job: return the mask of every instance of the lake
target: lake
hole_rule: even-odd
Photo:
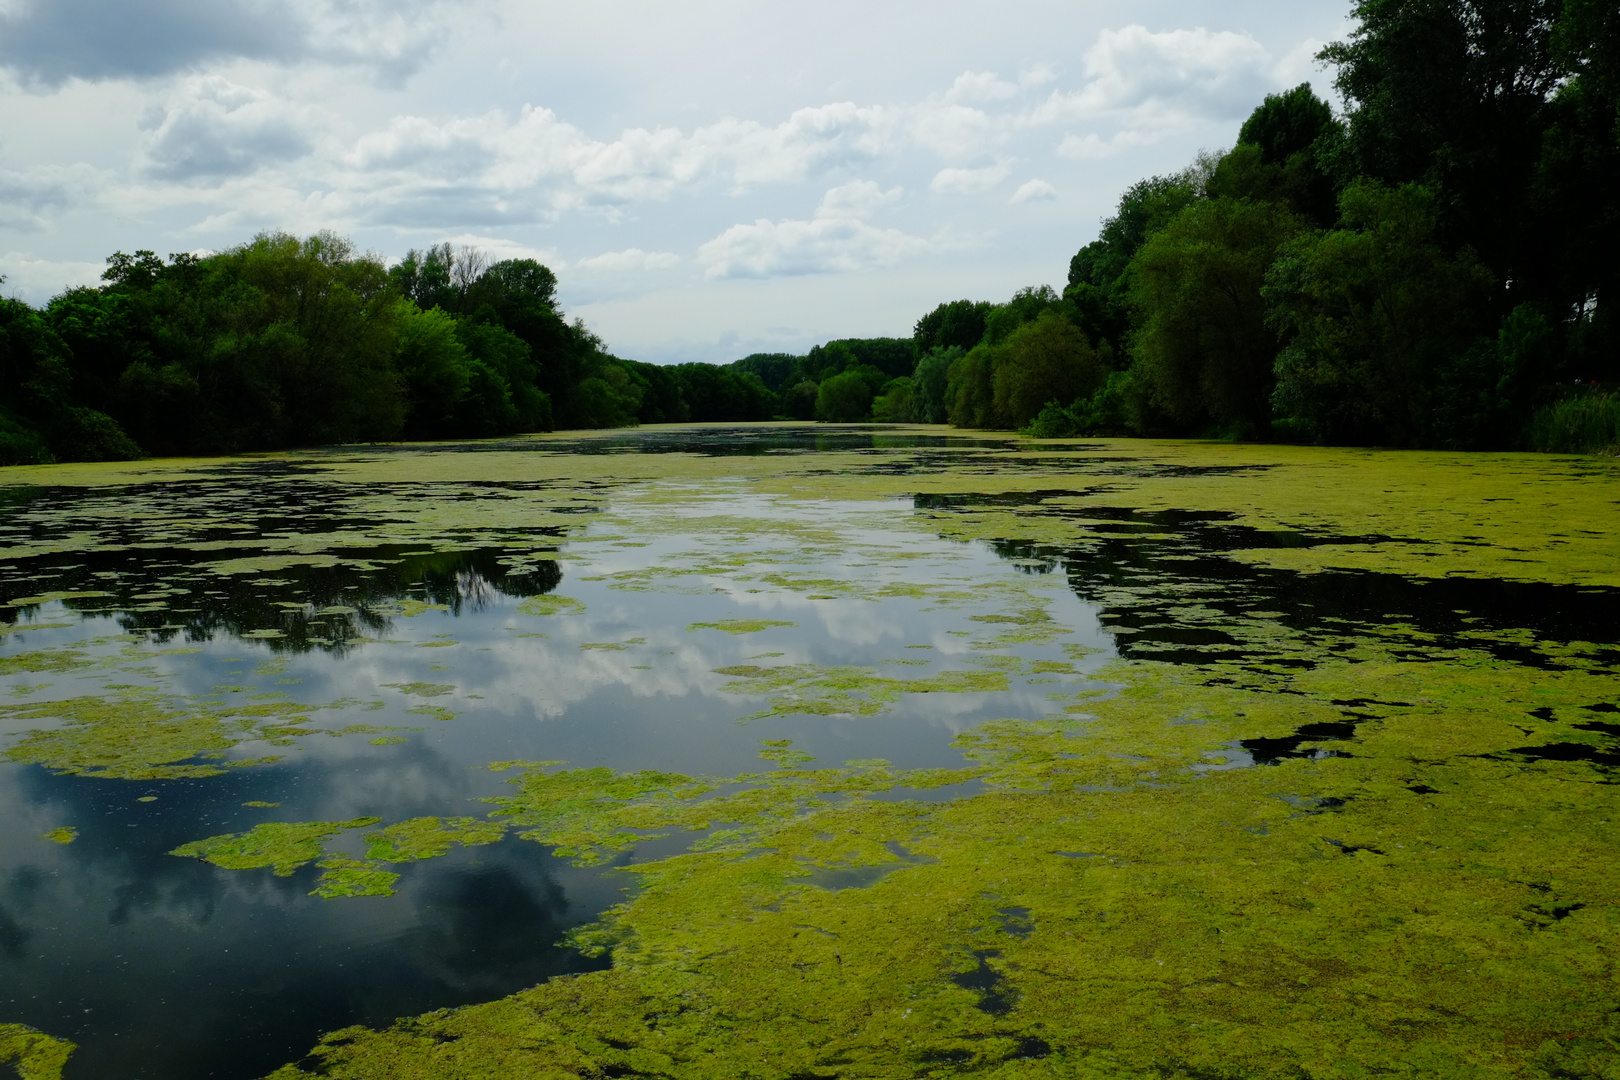
[[[1610,1076],[1620,1047],[1620,787],[1620,466],[1586,458],[1112,440],[1032,441],[918,426],[698,425],[457,444],[356,447],[241,458],[0,469],[0,1058],[27,1080],[146,1077],[841,1076]]]

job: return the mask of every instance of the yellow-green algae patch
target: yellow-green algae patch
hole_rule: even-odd
[[[218,776],[230,769],[274,763],[279,756],[228,759],[227,753],[241,743],[260,741],[283,747],[308,734],[375,734],[383,729],[362,725],[334,730],[306,727],[311,713],[351,704],[341,701],[320,707],[284,701],[262,701],[234,706],[223,705],[219,698],[184,699],[129,684],[106,684],[109,694],[0,707],[0,718],[53,723],[58,726],[31,730],[0,754],[8,760],[39,764],[58,772],[110,779],[167,779]]]
[[[582,613],[585,609],[584,602],[569,597],[552,594],[543,594],[526,598],[517,605],[517,611],[522,614],[537,616],[564,615],[573,615]]]
[[[431,1014],[381,1032],[335,1032],[315,1053],[330,1077],[1043,1075],[1113,1077],[1613,1077],[1616,1069],[1615,747],[1590,707],[1614,702],[1614,648],[1484,631],[1476,638],[1320,620],[1302,630],[1259,606],[1237,618],[1167,574],[1127,561],[1085,594],[1106,606],[1228,641],[1191,665],[1135,659],[1052,698],[1063,718],[998,720],[961,735],[970,769],[906,775],[874,762],[814,771],[789,747],[767,748],[781,769],[731,781],[532,767],[496,819],[587,861],[613,860],[654,831],[684,828],[703,840],[687,854],[631,868],[643,888],[577,941],[612,951],[612,970],[558,980],[496,1003]],[[535,440],[529,453],[301,456],[356,491],[374,540],[411,541],[444,533],[519,538],[597,502],[608,487],[646,482],[644,506],[675,505],[706,489],[802,500],[916,500],[884,524],[960,540],[1022,539],[1067,551],[1097,552],[1151,517],[1166,542],[1188,541],[1200,517],[1254,537],[1207,559],[1305,576],[1336,568],[1435,579],[1448,575],[1599,587],[1617,585],[1616,472],[1559,459],[1100,440],[865,453],[706,458],[689,455],[598,455],[582,480],[578,459]],[[614,586],[671,588],[710,571],[818,598],[879,595],[863,585],[785,569],[797,556],[707,553],[670,568],[613,576]],[[381,490],[403,482],[546,481],[556,490],[455,504]],[[973,777],[984,792],[941,805],[892,802],[869,795]],[[895,581],[883,597],[972,604],[988,597]],[[821,870],[883,870],[860,888],[821,887]],[[813,540],[781,529],[786,543],[842,545],[838,523]],[[1035,633],[1038,622],[982,625],[984,635]],[[328,852],[329,872],[381,868]],[[1238,768],[1266,746],[1287,748],[1272,764]],[[952,505],[957,496],[994,496],[992,505]],[[1009,592],[997,605],[1013,614],[1027,607]],[[68,469],[60,483],[104,483]],[[1174,651],[1149,639],[1135,655]]]
[[[499,812],[528,835],[586,862],[603,862],[660,828],[712,829],[687,855],[631,866],[642,888],[575,943],[612,952],[612,970],[556,980],[496,1003],[434,1013],[383,1031],[345,1029],[313,1051],[322,1075],[419,1077],[594,1076],[635,1072],[687,1077],[841,1075],[1362,1077],[1366,1076],[1613,1077],[1620,1042],[1613,946],[1620,928],[1615,786],[1590,765],[1554,771],[1512,757],[1523,736],[1509,718],[1519,704],[1590,702],[1609,675],[1562,671],[1548,688],[1509,665],[1473,656],[1474,686],[1439,686],[1415,664],[1346,662],[1306,674],[1292,695],[1214,684],[1167,663],[1117,663],[1105,674],[1122,692],[1092,702],[1087,720],[996,721],[958,739],[986,793],[937,805],[868,799],[909,779],[882,766],[808,770],[788,746],[773,746],[788,767],[728,782],[604,770],[527,769]],[[1346,756],[1288,759],[1273,767],[1200,773],[1211,752],[1239,737],[1274,737],[1342,713],[1344,693],[1387,702]],[[859,888],[818,887],[822,870],[880,870]]]
[[[480,846],[499,841],[505,829],[499,824],[466,817],[446,819],[424,817],[403,822],[365,835],[367,858],[386,861],[401,861],[425,859],[444,855],[453,845]]]
[[[22,1024],[0,1024],[0,1064],[10,1064],[20,1080],[61,1080],[62,1072],[70,1056],[77,1047],[74,1042],[53,1037]]]
[[[941,693],[990,693],[1008,690],[1006,674],[994,671],[944,671],[916,679],[901,679],[877,674],[874,668],[799,664],[770,667],[738,664],[714,670],[732,679],[721,688],[734,694],[766,696],[770,707],[755,716],[802,714],[870,716],[884,711],[906,694]]]
[[[687,632],[705,629],[711,629],[734,635],[751,634],[778,627],[793,627],[798,624],[790,621],[757,619],[725,619],[709,622],[700,622],[691,624],[686,627]]]
[[[60,845],[71,844],[78,836],[78,830],[71,826],[61,826],[43,833],[40,838]]]
[[[342,831],[360,828],[379,823],[380,818],[370,817],[341,822],[262,823],[246,833],[217,835],[183,845],[171,851],[172,855],[196,858],[228,870],[269,868],[278,876],[290,876],[301,866],[321,859],[325,841]]]

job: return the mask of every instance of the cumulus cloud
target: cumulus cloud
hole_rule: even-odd
[[[245,174],[264,165],[289,161],[305,156],[314,148],[310,132],[316,121],[311,111],[282,102],[259,90],[238,85],[217,75],[187,79],[168,105],[148,111],[143,123],[149,132],[141,151],[140,170],[154,177],[173,180]]]
[[[1019,186],[1009,200],[1012,205],[1030,201],[1050,200],[1056,198],[1058,191],[1052,184],[1040,179],[1032,179]]]
[[[1005,100],[1015,96],[1019,90],[1018,85],[1000,79],[996,74],[987,72],[964,72],[955,79],[952,85],[943,96],[944,101],[951,104],[967,102],[992,102]]]
[[[1085,84],[1076,91],[1054,92],[1028,115],[1029,124],[1046,124],[1082,121],[1115,127],[1116,137],[1108,140],[1097,134],[1066,137],[1059,151],[1067,157],[1104,157],[1125,145],[1141,144],[1219,118],[1235,118],[1247,114],[1275,84],[1272,57],[1250,34],[1197,28],[1154,33],[1139,25],[1103,31],[1084,57]]]
[[[293,62],[310,59],[369,67],[394,82],[416,68],[442,41],[447,28],[444,5],[435,0],[148,0],[138,3],[101,0],[18,0],[0,9],[0,65],[34,86],[55,87],[71,79],[149,78],[193,70],[210,62],[247,59]]]
[[[880,228],[863,220],[881,206],[900,198],[899,187],[882,193],[874,182],[859,181],[829,190],[810,220],[757,220],[753,223],[734,225],[700,247],[697,254],[709,278],[765,277],[859,271],[897,263],[930,247],[929,241],[892,228]]]
[[[621,251],[609,252],[577,260],[575,265],[588,270],[612,273],[619,273],[667,269],[678,265],[681,260],[677,254],[666,252],[649,252],[633,247]]]
[[[884,192],[874,181],[862,180],[849,183],[827,190],[815,213],[816,218],[843,218],[866,219],[882,207],[898,202],[904,190],[898,186]]]
[[[930,189],[938,194],[977,195],[988,191],[1001,183],[1011,173],[1011,166],[1005,162],[978,168],[946,168],[939,171],[930,183]]]

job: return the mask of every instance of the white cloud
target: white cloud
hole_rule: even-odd
[[[828,190],[814,214],[816,218],[845,218],[864,219],[869,217],[880,208],[898,202],[904,191],[898,186],[884,192],[874,181],[864,180],[853,182]]]
[[[100,284],[100,274],[107,268],[105,262],[86,262],[40,258],[27,252],[9,251],[0,256],[0,277],[4,278],[3,292],[7,295],[19,295],[42,300],[73,286]]]
[[[996,74],[988,72],[964,72],[955,79],[952,85],[943,96],[943,100],[951,105],[966,102],[992,102],[1005,100],[1018,94],[1019,86],[1000,79]]]
[[[1011,173],[1011,166],[1005,162],[979,168],[948,168],[940,170],[931,181],[930,189],[939,194],[976,195],[984,193],[1001,183]]]
[[[757,220],[751,224],[735,224],[697,249],[708,278],[760,277],[862,271],[899,262],[930,247],[929,241],[892,228],[878,228],[864,220],[882,206],[898,200],[902,191],[898,187],[885,192],[871,181],[858,181],[828,190],[811,220]]]
[[[162,179],[181,180],[246,173],[268,164],[282,164],[309,154],[315,148],[310,131],[318,123],[313,111],[281,101],[261,91],[231,82],[218,75],[188,78],[168,105],[150,110],[142,120],[149,133],[140,152],[139,170]]]
[[[1116,129],[1108,139],[1095,132],[1080,137],[1068,135],[1058,149],[1062,156],[1091,159],[1109,156],[1124,147],[1149,144],[1172,134],[1202,126],[1214,119],[1239,119],[1255,107],[1275,83],[1271,53],[1249,34],[1200,28],[1152,33],[1139,24],[1102,32],[1083,60],[1087,81],[1079,90],[1053,93],[1030,113],[1026,122],[1033,125],[1080,121]]]
[[[589,270],[613,273],[660,270],[674,267],[681,262],[679,255],[667,252],[648,252],[633,247],[621,251],[605,253],[577,260],[575,265]]]
[[[1040,179],[1032,179],[1021,185],[1014,193],[1009,200],[1012,205],[1030,201],[1050,200],[1057,197],[1058,191],[1052,184]]]

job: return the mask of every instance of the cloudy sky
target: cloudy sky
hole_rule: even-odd
[[[1068,260],[1134,179],[1182,167],[1199,149],[1225,147],[1263,94],[1310,80],[1325,97],[1331,86],[1311,54],[1347,31],[1347,0],[1016,2],[546,2],[532,0],[0,0],[0,268],[6,293],[40,304],[65,286],[95,281],[112,250],[218,251],[266,229],[338,231],[389,259],[440,240],[477,245],[495,257],[537,256],[559,273],[562,299],[621,355],[658,362],[732,359],[753,351],[797,351],[835,336],[908,335],[917,317],[947,298],[1004,299],[1023,284],[1064,284]]]

